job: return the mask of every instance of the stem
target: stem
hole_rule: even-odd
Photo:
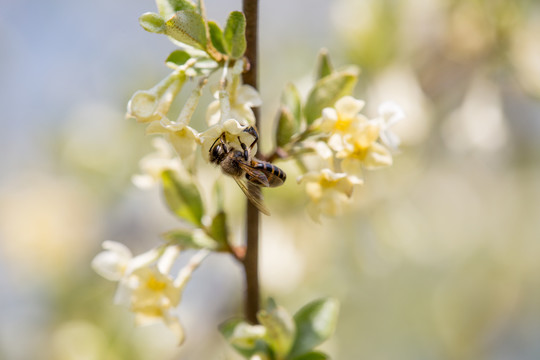
[[[259,310],[260,302],[258,270],[259,224],[259,211],[248,199],[247,203],[246,230],[246,254],[243,262],[246,280],[246,287],[244,309],[246,320],[252,323],[257,323],[257,319],[256,315]],[[258,89],[258,67],[257,45],[258,29],[258,0],[243,0],[243,9],[246,19],[246,40],[247,46],[245,55],[249,62],[250,66],[248,71],[243,74],[243,82]],[[254,108],[255,122],[257,129],[259,129],[260,115],[258,108]],[[255,186],[251,184],[247,186]]]

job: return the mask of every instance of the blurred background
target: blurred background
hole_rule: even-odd
[[[294,166],[279,164],[290,173],[286,185],[265,194],[273,216],[262,220],[262,277],[265,295],[271,295],[292,312],[318,296],[336,296],[343,303],[336,335],[321,347],[336,359],[489,359],[540,359],[540,3],[533,0],[275,0],[260,2],[260,79],[263,102],[262,149],[270,150],[274,116],[282,87],[290,81],[306,92],[314,78],[315,59],[319,49],[326,46],[336,67],[354,63],[363,69],[355,96],[367,100],[366,115],[375,116],[378,103],[391,99],[403,106],[408,118],[395,129],[404,143],[391,168],[366,173],[365,185],[357,191],[344,216],[316,226],[304,213],[305,198],[295,182]],[[129,180],[138,170],[138,160],[152,149],[141,125],[124,118],[126,103],[134,91],[151,87],[168,73],[163,61],[174,47],[165,37],[145,32],[136,21],[142,13],[156,10],[153,1],[129,0],[80,2],[66,1],[0,0],[0,106],[1,112],[0,161],[0,359],[142,359],[236,359],[215,328],[219,323],[240,312],[243,288],[241,268],[225,255],[214,255],[197,272],[186,290],[179,310],[189,338],[181,349],[163,325],[134,329],[132,314],[112,302],[116,287],[91,271],[90,260],[99,252],[101,242],[108,239],[125,243],[137,254],[159,243],[159,234],[179,225],[164,207],[159,190],[139,191]],[[209,17],[223,24],[229,11],[241,9],[241,1],[206,0]],[[241,236],[242,209],[231,209],[238,215],[229,226]],[[193,125],[202,131],[204,111],[200,111]],[[207,92],[201,104],[207,104],[211,97]]]

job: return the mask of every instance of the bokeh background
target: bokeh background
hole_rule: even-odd
[[[374,117],[379,102],[392,99],[401,105],[409,117],[395,129],[404,143],[391,168],[369,173],[344,216],[315,225],[302,210],[306,200],[294,181],[294,167],[282,164],[290,173],[288,184],[265,195],[273,216],[262,221],[262,279],[265,295],[271,295],[292,312],[318,296],[336,296],[343,303],[336,335],[322,347],[336,359],[436,359],[540,359],[540,26],[540,4],[533,0],[261,0],[261,91],[263,98],[262,149],[271,149],[272,123],[283,85],[292,81],[305,92],[312,82],[317,50],[326,46],[336,66],[356,64],[363,70],[355,95],[367,101],[365,113]],[[216,330],[217,324],[240,311],[243,285],[241,269],[227,256],[212,256],[196,274],[187,289],[179,310],[189,338],[181,349],[163,325],[134,329],[132,315],[111,303],[116,286],[97,276],[89,267],[103,240],[121,241],[138,254],[159,243],[159,234],[178,224],[165,208],[158,189],[143,192],[132,185],[129,177],[138,171],[138,160],[152,149],[142,126],[124,119],[125,106],[133,91],[150,88],[168,73],[163,61],[174,46],[164,37],[142,31],[136,18],[142,13],[156,10],[152,0],[45,1],[0,0],[0,359],[106,359],[236,359]],[[241,9],[240,1],[206,0],[209,17],[223,24],[229,11]],[[241,235],[242,210],[231,225]],[[201,111],[194,125],[203,127]],[[203,103],[212,99],[206,92]]]

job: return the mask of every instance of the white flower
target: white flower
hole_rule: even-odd
[[[113,281],[119,281],[137,268],[143,267],[156,261],[160,255],[160,251],[154,249],[134,257],[129,249],[123,244],[113,241],[108,240],[103,242],[102,246],[105,251],[98,254],[92,261],[91,266],[98,274],[107,279]]]
[[[127,112],[126,116],[135,118],[139,122],[149,122],[158,120],[167,115],[173,100],[181,89],[185,80],[185,73],[176,71],[172,73],[151,89],[138,91],[134,93],[127,106]]]
[[[174,154],[168,142],[164,138],[158,137],[153,139],[152,144],[157,151],[147,155],[140,160],[139,164],[142,174],[137,174],[132,177],[132,181],[134,185],[142,189],[147,189],[160,182],[163,171],[170,170],[181,173],[183,169],[181,162]]]
[[[146,134],[162,134],[169,142],[173,147],[179,156],[184,159],[194,154],[199,140],[199,135],[197,131],[181,121],[180,123],[170,121],[168,118],[164,117],[161,120],[150,123],[146,130]]]
[[[227,87],[226,92],[227,92],[230,105],[229,113],[226,118],[233,118],[246,125],[255,123],[255,117],[251,108],[260,106],[262,103],[260,96],[256,89],[249,85],[242,85],[239,79],[236,81],[231,81],[231,85]],[[221,118],[221,107],[219,91],[215,91],[213,96],[217,99],[208,106],[206,117],[208,125],[211,126],[217,124]]]
[[[336,157],[342,159],[341,167],[346,173],[360,177],[363,168],[371,170],[392,165],[392,157],[388,149],[381,144],[377,142],[380,131],[380,127],[378,121],[370,120],[358,126],[355,133],[345,135],[340,146],[334,146],[338,151]]]
[[[363,124],[368,121],[360,112],[364,106],[364,101],[356,99],[350,96],[345,96],[337,101],[334,106],[323,109],[322,113],[322,117],[316,120],[314,127],[330,135],[328,141],[329,146],[335,151],[338,151],[342,149],[344,145],[344,137],[356,133],[358,128]]]
[[[241,148],[240,141],[248,147],[252,144],[255,139],[250,133],[244,131],[247,127],[247,126],[240,124],[238,120],[234,119],[229,119],[221,123],[219,123],[211,127],[207,130],[200,134],[202,154],[204,158],[208,161],[209,156],[209,152],[212,146],[219,138],[223,134],[225,134],[225,142],[229,145],[239,150],[243,149]],[[256,143],[252,151],[255,154],[257,150]]]
[[[398,136],[389,129],[400,121],[404,119],[405,115],[402,109],[395,103],[387,101],[380,104],[378,111],[379,113],[379,118],[375,119],[380,123],[380,131],[379,135],[382,142],[393,150],[397,150],[400,143],[400,140]]]
[[[348,133],[349,131],[361,118],[359,118],[360,113],[366,102],[354,98],[350,96],[346,96],[335,102],[334,108],[330,107],[323,109],[322,118],[317,121],[322,132],[339,132]]]
[[[106,241],[101,245],[105,251],[98,254],[92,261],[91,267],[100,275],[108,280],[115,281],[119,281],[125,274],[127,267],[133,256],[130,250],[124,245],[120,243],[112,241]]]
[[[115,303],[126,306],[135,314],[137,325],[144,325],[159,322],[166,324],[175,335],[181,344],[184,339],[184,332],[177,316],[173,314],[174,309],[179,305],[183,291],[194,270],[198,267],[210,252],[206,250],[201,250],[192,257],[187,264],[181,269],[176,278],[171,277],[169,273],[180,252],[180,248],[176,246],[169,246],[165,248],[155,248],[138,256],[133,257],[129,249],[122,244],[106,240],[103,244],[105,251],[97,255],[91,263],[94,270],[109,280],[118,281],[119,285],[115,297]]]
[[[137,326],[149,325],[157,322],[161,322],[165,323],[178,339],[180,345],[184,339],[184,332],[178,317],[172,314],[172,310],[176,308],[180,302],[183,289],[175,285],[172,277],[159,271],[156,266],[146,266],[138,269],[131,273],[125,281],[120,282],[119,288],[117,293],[116,302],[127,306],[131,311],[135,313]]]
[[[298,183],[305,183],[306,191],[310,199],[307,209],[308,213],[314,221],[319,222],[321,214],[328,216],[335,216],[341,213],[342,204],[352,195],[354,185],[362,184],[362,180],[355,176],[350,176],[345,173],[336,173],[329,169],[324,169],[319,172],[312,171],[298,178]]]

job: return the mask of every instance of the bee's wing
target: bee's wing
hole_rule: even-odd
[[[248,187],[246,183],[241,180],[241,179],[234,177],[234,179],[238,185],[252,204],[257,207],[259,211],[268,216],[270,216],[270,212],[263,203],[262,194],[260,187],[254,185],[249,187]]]
[[[237,164],[248,174],[260,184],[260,186],[269,187],[269,185],[270,187],[269,180],[266,174],[250,165],[245,163],[241,163]]]

